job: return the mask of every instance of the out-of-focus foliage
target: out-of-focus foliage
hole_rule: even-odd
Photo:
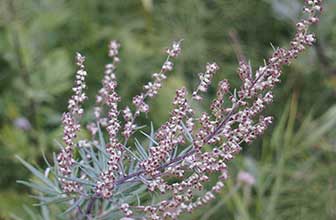
[[[212,93],[219,79],[228,78],[237,86],[235,71],[237,61],[235,52],[237,45],[233,44],[229,33],[236,33],[242,52],[251,62],[253,67],[257,67],[272,50],[270,45],[281,46],[292,36],[293,22],[298,16],[301,1],[277,0],[143,0],[139,1],[129,0],[118,1],[104,0],[0,0],[0,203],[0,218],[6,218],[12,213],[23,216],[27,213],[22,207],[23,202],[29,201],[28,197],[22,198],[25,189],[14,184],[16,179],[27,179],[29,174],[14,158],[15,153],[31,162],[43,166],[42,150],[50,157],[52,151],[58,150],[53,141],[61,139],[60,118],[66,106],[74,72],[73,55],[78,50],[88,57],[89,102],[94,102],[94,95],[99,87],[104,65],[107,61],[106,46],[110,39],[117,39],[122,43],[121,59],[122,65],[118,71],[119,91],[126,104],[131,98],[160,66],[164,58],[163,51],[174,39],[183,39],[183,53],[177,62],[176,71],[170,76],[160,96],[152,101],[153,110],[148,116],[157,125],[167,118],[168,112],[163,106],[168,106],[176,88],[185,85],[190,89],[196,85],[196,73],[203,71],[206,61],[217,61],[222,71],[215,77]],[[233,166],[235,170],[247,170],[257,176],[257,183],[252,188],[250,202],[245,204],[243,188],[236,189],[234,177],[228,184],[228,188],[223,194],[223,202],[209,218],[260,219],[293,219],[313,219],[317,216],[331,219],[336,218],[332,208],[335,189],[335,135],[324,130],[336,118],[335,114],[324,113],[335,103],[336,77],[336,1],[325,0],[325,11],[318,29],[318,45],[298,60],[285,73],[281,87],[276,92],[276,102],[269,111],[276,116],[275,130],[270,130],[266,137],[248,148],[243,156]],[[298,108],[297,113],[283,108],[294,91],[297,97],[289,109]],[[213,210],[208,207],[197,216],[203,216],[206,210]],[[319,129],[323,130],[323,135],[317,133]],[[92,117],[89,111],[85,118]],[[327,120],[316,115],[328,117]],[[311,118],[306,117],[313,111]]]

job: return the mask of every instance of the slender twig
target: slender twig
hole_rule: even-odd
[[[234,104],[231,111],[230,111],[222,121],[216,128],[213,132],[209,134],[205,140],[207,142],[217,135],[230,119],[231,117],[235,112],[238,108],[239,106],[238,104]],[[180,162],[186,158],[194,154],[196,151],[195,149],[191,148],[191,150],[186,152],[184,155],[179,156],[160,166],[159,169],[163,169],[168,167],[172,165],[173,164]],[[116,183],[117,186],[122,184],[133,178],[138,176],[144,173],[144,170],[141,170],[134,173],[128,175],[117,180]],[[249,90],[253,88],[253,87],[258,81],[261,78],[265,75],[267,69],[267,65],[265,69],[256,79],[255,79],[249,88]],[[246,97],[241,97],[240,100],[242,100]],[[271,65],[272,63],[268,64]]]
[[[82,219],[88,218],[86,219],[91,219],[91,215],[92,209],[97,198],[95,194],[94,196],[91,197],[88,204],[85,214]]]

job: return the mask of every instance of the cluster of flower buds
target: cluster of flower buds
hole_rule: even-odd
[[[237,72],[238,75],[242,82],[242,86],[241,90],[247,90],[251,87],[253,79],[252,72],[252,70],[250,66],[243,60],[239,62],[239,66]]]
[[[105,199],[107,199],[111,197],[112,196],[112,192],[114,188],[115,182],[115,178],[112,170],[109,170],[105,171],[100,174],[100,179],[101,180],[97,181],[95,190],[96,194],[100,196]]]
[[[116,41],[111,41],[108,47],[109,48],[108,55],[112,60],[112,62],[105,65],[104,75],[102,82],[102,87],[99,91],[96,97],[96,105],[94,109],[94,115],[98,123],[105,127],[109,124],[111,128],[113,122],[108,122],[110,117],[111,116],[104,116],[104,104],[110,109],[107,110],[111,112],[107,114],[117,114],[116,106],[115,106],[118,101],[120,101],[120,98],[115,91],[117,84],[116,77],[115,73],[116,65],[120,62],[119,53],[120,44]],[[93,123],[88,124],[87,128],[94,137],[98,130],[97,124],[93,122]],[[115,110],[111,110],[112,107]]]
[[[115,139],[118,133],[120,126],[120,124],[118,118],[119,113],[117,103],[120,99],[116,92],[112,92],[109,96],[106,103],[109,108],[110,108],[108,112],[108,120],[107,124],[106,129],[108,133],[110,142],[113,142]]]
[[[116,77],[114,72],[116,67],[115,66],[120,60],[118,56],[119,52],[119,47],[120,47],[119,43],[115,41],[111,41],[109,45],[109,55],[113,60],[113,62],[105,66],[104,78],[102,82],[103,87],[100,89],[99,94],[96,99],[97,103],[101,103],[106,105],[108,109],[106,122],[106,129],[108,133],[109,137],[109,143],[115,143],[117,142],[116,138],[118,134],[120,128],[120,124],[118,118],[119,113],[118,108],[118,102],[120,101],[120,97],[116,92],[117,84]],[[98,114],[95,116],[99,118]]]
[[[101,118],[103,109],[103,104],[110,105],[114,101],[110,99],[117,99],[118,101],[118,96],[116,95],[114,90],[117,86],[116,78],[115,73],[116,66],[120,61],[119,56],[119,52],[120,44],[116,41],[111,41],[109,45],[109,50],[108,54],[111,58],[113,62],[105,65],[104,76],[102,82],[103,87],[100,89],[96,98],[96,102],[97,106],[94,109],[94,113],[96,118],[100,122],[104,122],[108,119],[104,118]],[[106,102],[110,102],[109,104]],[[114,96],[112,97],[109,96]],[[106,123],[101,123],[104,124]]]
[[[322,0],[306,0],[307,7],[304,8],[304,12],[307,14],[307,18],[303,19],[296,24],[296,33],[293,40],[290,43],[290,47],[287,49],[283,48],[279,48],[275,50],[273,54],[268,60],[267,64],[259,69],[256,73],[255,79],[250,87],[244,88],[239,92],[239,96],[242,97],[248,95],[254,96],[255,94],[268,88],[273,88],[276,83],[279,82],[279,78],[281,74],[281,66],[289,63],[298,56],[301,52],[305,50],[307,46],[311,46],[315,41],[315,35],[308,32],[308,28],[319,21],[318,14],[322,9]]]
[[[152,97],[156,96],[158,93],[158,92],[162,85],[162,81],[166,79],[166,75],[163,73],[155,73],[151,76],[153,76],[154,80],[153,82],[150,82],[146,85],[144,87],[147,96]]]
[[[193,99],[197,100],[201,100],[202,98],[198,93],[200,92],[198,91],[205,92],[206,92],[211,84],[214,76],[219,69],[219,66],[215,63],[207,63],[205,73],[199,73],[199,76],[200,82],[197,88],[192,94]]]
[[[80,116],[82,115],[84,111],[81,105],[85,100],[87,98],[85,94],[84,89],[86,88],[85,79],[87,73],[84,68],[84,65],[85,57],[78,53],[77,52],[76,59],[76,63],[79,68],[76,74],[75,86],[71,89],[74,91],[74,95],[69,99],[68,105],[68,109],[71,114]]]
[[[193,142],[194,148],[198,151],[200,151],[203,146],[209,141],[208,138],[209,135],[214,131],[215,127],[215,126],[214,122],[210,120],[210,116],[205,112],[203,112],[199,120],[199,122],[201,126],[200,128],[195,135],[194,144]]]
[[[119,58],[119,51],[120,45],[117,41],[113,40],[114,41],[110,41],[110,43],[108,47],[109,49],[108,56],[112,58],[114,63],[118,63],[120,61]]]
[[[104,198],[108,198],[112,195],[112,191],[114,187],[115,183],[115,173],[118,172],[119,167],[119,163],[121,159],[122,149],[122,145],[118,139],[118,134],[121,126],[118,117],[119,116],[118,105],[120,98],[116,91],[117,83],[115,74],[116,64],[121,61],[118,56],[119,52],[120,44],[115,41],[111,41],[109,45],[109,51],[108,55],[112,58],[112,63],[106,65],[105,67],[104,78],[102,82],[103,87],[100,89],[99,94],[96,99],[97,104],[104,104],[108,108],[107,115],[104,119],[100,118],[102,107],[96,107],[95,115],[99,122],[106,121],[106,124],[101,124],[106,126],[107,134],[108,132],[109,141],[106,145],[106,150],[109,156],[107,164],[107,170],[103,171],[100,175],[100,179],[97,183],[96,190],[97,195],[100,195]]]
[[[80,129],[80,123],[78,122],[79,118],[83,115],[83,109],[81,106],[86,98],[84,91],[86,87],[85,82],[85,77],[87,74],[84,65],[85,57],[78,53],[77,52],[76,58],[76,62],[78,69],[76,75],[75,85],[73,88],[74,93],[69,100],[68,105],[68,112],[64,113],[62,117],[62,123],[64,128],[63,135],[63,139],[65,146],[57,156],[58,165],[61,176],[61,181],[63,190],[68,193],[75,192],[80,192],[81,186],[77,182],[71,181],[67,178],[71,176],[74,161],[73,156],[74,139],[77,137],[77,133]]]
[[[106,146],[106,150],[109,156],[109,158],[107,162],[107,170],[101,172],[99,181],[97,181],[96,188],[95,187],[96,194],[106,199],[110,198],[112,196],[112,192],[115,186],[116,173],[118,173],[119,169],[119,164],[121,161],[122,148],[122,144],[118,142],[119,141],[115,138],[109,142]]]
[[[138,113],[141,112],[147,113],[149,110],[149,106],[146,102],[145,104],[145,95],[143,94],[139,94],[141,95],[138,95],[134,97],[133,98],[133,104],[134,104],[136,108]]]
[[[156,188],[164,192],[169,191],[172,195],[171,199],[162,200],[158,204],[154,205],[144,206],[137,206],[136,208],[144,211],[149,219],[157,219],[168,218],[175,219],[184,212],[191,212],[200,206],[205,204],[211,201],[215,198],[214,194],[219,192],[224,186],[223,182],[219,181],[207,192],[202,196],[195,198],[194,192],[200,192],[204,190],[203,183],[209,182],[209,178],[207,175],[194,173],[187,177],[180,182],[176,182],[170,185],[161,180],[160,183],[156,183]],[[165,191],[160,189],[165,185]]]
[[[307,47],[312,45],[315,40],[314,35],[308,32],[309,26],[318,22],[318,16],[321,11],[322,0],[306,0],[307,7],[303,10],[308,16],[296,25],[297,31],[288,48],[277,48],[263,66],[253,74],[250,66],[244,61],[240,61],[237,73],[242,82],[241,88],[230,93],[230,86],[227,80],[219,81],[216,96],[211,105],[211,115],[203,111],[197,119],[187,100],[187,92],[185,88],[177,90],[173,103],[173,109],[168,120],[154,133],[150,135],[151,143],[147,153],[143,147],[137,152],[131,152],[131,148],[126,150],[117,138],[122,125],[119,119],[118,103],[120,99],[116,92],[115,65],[119,60],[118,54],[119,44],[113,40],[109,46],[109,56],[113,58],[113,63],[106,65],[102,88],[97,97],[97,104],[107,106],[107,116],[102,117],[103,111],[102,106],[98,106],[94,109],[97,122],[106,127],[108,133],[109,141],[106,145],[105,159],[106,163],[103,167],[107,168],[101,172],[93,191],[95,198],[110,199],[115,190],[128,183],[141,183],[145,184],[149,193],[162,193],[164,199],[156,203],[146,204],[138,204],[122,202],[119,207],[126,219],[132,219],[136,212],[149,219],[163,219],[168,218],[177,219],[179,215],[187,211],[190,212],[213,200],[215,196],[224,186],[224,182],[228,177],[227,163],[240,151],[243,143],[250,143],[263,133],[272,122],[272,117],[261,114],[268,104],[273,101],[272,89],[280,80],[282,66],[289,64]],[[79,182],[68,180],[74,169],[73,149],[75,136],[80,127],[77,120],[83,113],[81,106],[86,97],[83,91],[85,87],[84,80],[86,74],[83,63],[85,58],[78,54],[77,61],[78,68],[74,93],[69,102],[68,112],[63,115],[64,135],[65,148],[58,154],[59,171],[64,178],[59,179],[65,192],[79,192],[82,188]],[[180,42],[175,42],[167,51],[168,57],[161,68],[160,72],[153,74],[154,81],[145,85],[143,92],[133,98],[135,109],[134,114],[128,106],[122,111],[125,121],[122,133],[125,139],[125,146],[135,129],[135,121],[140,113],[149,111],[149,106],[146,102],[146,98],[156,96],[168,71],[172,71],[173,64],[170,58],[175,58],[181,53]],[[207,91],[215,74],[219,69],[216,63],[207,63],[205,73],[200,75],[200,83],[192,95],[193,99],[200,100],[201,96],[197,93]],[[244,184],[253,185],[255,180],[250,176],[241,173],[238,178]],[[214,174],[219,177],[215,185],[208,187],[210,183],[209,178]],[[132,168],[126,173],[123,165]],[[215,146],[209,149],[206,145]],[[97,128],[93,127],[93,131],[97,132]],[[114,201],[119,201],[117,197]]]
[[[166,53],[171,57],[176,58],[181,52],[181,45],[180,47],[181,41],[177,41],[179,42],[173,42],[172,46],[166,50]]]
[[[120,208],[123,213],[124,213],[126,217],[129,217],[133,215],[133,213],[130,209],[130,208],[129,204],[125,203],[124,203],[122,204],[121,204]]]
[[[146,183],[147,187],[147,189],[151,192],[155,192],[153,191],[157,190],[161,193],[163,194],[165,193],[168,186],[163,179],[159,176],[158,176],[156,177],[154,178],[156,179],[151,180]]]
[[[216,97],[213,101],[210,107],[212,114],[217,118],[215,119],[220,119],[225,116],[225,110],[223,106],[224,105],[224,101],[225,95],[229,92],[230,86],[228,80],[223,80],[221,81],[220,81],[217,88]]]
[[[163,161],[164,163],[177,145],[184,143],[185,139],[184,139],[182,123],[183,119],[189,115],[194,114],[188,103],[186,98],[187,92],[185,88],[183,88],[176,91],[176,95],[173,102],[174,108],[168,121],[160,127],[156,134],[156,138],[158,142],[158,146],[154,146],[149,149],[149,155],[148,159],[140,162],[140,166],[145,170],[145,173],[151,176],[155,176],[160,173],[159,168]]]
[[[302,20],[296,24],[297,30],[296,34],[294,38],[291,42],[291,48],[289,49],[289,53],[291,57],[296,58],[298,54],[299,53],[303,51],[307,46],[311,46],[315,41],[315,35],[307,31],[310,25],[315,24],[319,22],[318,13],[322,12],[322,0],[308,0],[307,2],[306,0],[307,7],[304,8],[304,12],[307,14],[307,18]]]
[[[169,58],[176,58],[181,52],[181,40],[173,43],[171,47],[166,50],[168,56],[166,60],[162,66],[160,72],[153,74],[154,82],[148,82],[144,87],[144,92],[140,94],[133,97],[133,104],[135,107],[135,111],[133,115],[128,114],[129,116],[125,118],[126,121],[123,133],[126,140],[130,137],[133,132],[135,127],[136,127],[134,123],[136,118],[141,112],[145,113],[149,112],[149,105],[144,101],[147,97],[151,98],[157,95],[159,90],[162,86],[162,82],[167,78],[166,73],[173,70],[174,63]],[[129,111],[126,112],[129,113]]]
[[[124,130],[123,131],[123,135],[126,137],[124,138],[129,138],[131,135],[136,126],[135,125],[133,122],[133,115],[129,107],[127,105],[123,111],[123,115],[125,122]]]
[[[272,117],[259,116],[259,120],[255,120],[268,104],[272,102],[273,96],[270,90],[280,81],[281,71],[282,66],[290,63],[306,47],[311,45],[315,38],[307,32],[308,27],[318,20],[314,13],[321,11],[321,1],[306,1],[311,8],[304,11],[309,12],[309,17],[298,25],[298,31],[294,38],[289,49],[281,48],[276,49],[265,66],[260,67],[253,78],[250,66],[241,61],[237,72],[242,82],[240,90],[235,94],[231,94],[232,107],[223,108],[224,101],[224,97],[229,91],[229,85],[227,81],[220,82],[217,92],[217,97],[212,103],[211,108],[212,112],[216,119],[212,120],[208,114],[203,113],[198,120],[200,127],[193,135],[193,148],[171,162],[168,161],[157,168],[161,168],[161,177],[168,173],[171,174],[175,167],[187,167],[187,169],[198,171],[186,179],[183,179],[183,173],[178,177],[182,178],[181,182],[170,185],[160,177],[160,184],[155,180],[154,188],[162,192],[172,191],[173,195],[171,199],[162,201],[155,206],[153,205],[144,207],[149,211],[147,217],[151,219],[157,219],[157,216],[175,218],[181,213],[185,211],[191,211],[198,207],[207,203],[214,198],[213,193],[219,192],[224,185],[222,182],[228,178],[228,174],[226,166],[226,162],[233,159],[234,155],[240,151],[242,142],[249,143],[262,134],[272,121]],[[220,173],[221,180],[206,193],[202,196],[190,201],[193,193],[189,191],[190,187],[194,187],[199,190],[203,189],[202,181],[206,181],[207,178],[206,173]],[[219,148],[215,148],[210,152],[203,152],[202,147],[206,144],[213,144],[221,141],[223,140]],[[204,77],[207,79],[199,85],[198,91],[205,91],[208,87],[209,77]],[[159,129],[158,134],[168,136],[166,131],[161,133]],[[251,179],[248,184],[253,184]],[[171,150],[168,146],[164,148]],[[147,173],[146,167],[144,172]],[[150,170],[147,172],[154,172]]]

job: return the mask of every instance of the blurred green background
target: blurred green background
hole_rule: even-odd
[[[36,165],[43,166],[42,152],[50,156],[53,151],[58,151],[55,140],[61,140],[62,132],[60,125],[61,113],[65,111],[75,70],[74,55],[77,50],[87,57],[89,100],[86,104],[87,113],[84,119],[84,124],[90,121],[95,94],[100,86],[104,64],[108,62],[106,46],[111,39],[118,39],[122,45],[120,65],[118,69],[119,92],[123,98],[123,105],[128,104],[131,97],[139,92],[142,86],[160,66],[165,58],[164,49],[174,40],[183,39],[183,52],[176,62],[175,71],[170,74],[160,95],[152,101],[152,111],[148,116],[157,126],[167,118],[169,112],[161,106],[169,106],[176,88],[186,85],[191,91],[197,83],[197,73],[203,71],[206,62],[215,61],[220,65],[221,71],[215,78],[207,100],[198,108],[205,111],[219,79],[228,78],[234,86],[240,86],[236,74],[237,60],[235,50],[240,49],[256,69],[271,52],[271,45],[286,46],[293,34],[295,22],[301,13],[302,0],[108,0],[0,0],[0,219],[10,219],[13,213],[26,219],[32,219],[24,205],[31,207],[33,200],[29,197],[30,191],[14,182],[18,179],[29,179],[30,175],[13,156],[18,155]],[[309,220],[322,219],[331,220],[336,219],[336,37],[336,0],[326,0],[324,13],[319,26],[313,30],[317,32],[318,43],[284,71],[281,84],[275,91],[275,103],[267,109],[267,113],[275,116],[274,123],[263,138],[244,148],[244,152],[230,164],[231,176],[224,190],[215,201],[192,215],[184,215],[184,219],[234,219],[238,220],[259,219],[300,219]],[[250,184],[237,177],[239,172],[247,172],[255,182]]]

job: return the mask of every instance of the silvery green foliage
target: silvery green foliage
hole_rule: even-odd
[[[242,82],[241,87],[231,90],[228,80],[219,81],[216,96],[211,104],[209,112],[197,112],[191,107],[193,102],[200,102],[211,83],[214,75],[220,70],[216,63],[207,63],[204,72],[199,74],[200,82],[190,100],[186,88],[178,89],[172,103],[173,107],[168,120],[155,130],[152,124],[148,133],[144,132],[143,127],[138,125],[136,120],[140,115],[151,111],[147,100],[156,96],[165,80],[174,67],[173,61],[181,52],[181,41],[174,42],[166,51],[167,57],[158,72],[153,74],[153,81],[145,85],[142,92],[133,98],[133,106],[118,109],[121,98],[117,93],[117,67],[120,61],[119,56],[120,43],[114,41],[110,41],[108,55],[112,62],[106,65],[101,88],[98,92],[94,114],[95,120],[87,126],[92,136],[89,140],[76,138],[81,128],[80,119],[84,112],[82,105],[87,98],[85,94],[86,84],[85,57],[78,53],[76,57],[77,72],[72,95],[68,103],[68,111],[63,114],[62,121],[64,129],[61,151],[54,155],[52,166],[47,160],[48,167],[44,172],[40,171],[21,159],[19,159],[36,177],[37,181],[30,182],[18,181],[42,193],[36,197],[42,206],[56,203],[61,204],[62,215],[75,219],[177,219],[183,212],[191,212],[214,199],[216,193],[220,192],[228,175],[227,163],[240,151],[242,143],[250,143],[263,133],[272,121],[272,117],[262,115],[263,109],[273,101],[272,90],[280,80],[282,66],[290,64],[294,59],[315,41],[315,36],[307,31],[310,26],[318,22],[322,0],[307,0],[304,10],[307,16],[297,23],[295,35],[288,48],[275,48],[273,53],[255,73],[245,59],[241,59],[237,71],[238,76]],[[209,181],[211,176],[217,177],[217,182],[212,185]],[[139,135],[146,140],[141,142]]]

